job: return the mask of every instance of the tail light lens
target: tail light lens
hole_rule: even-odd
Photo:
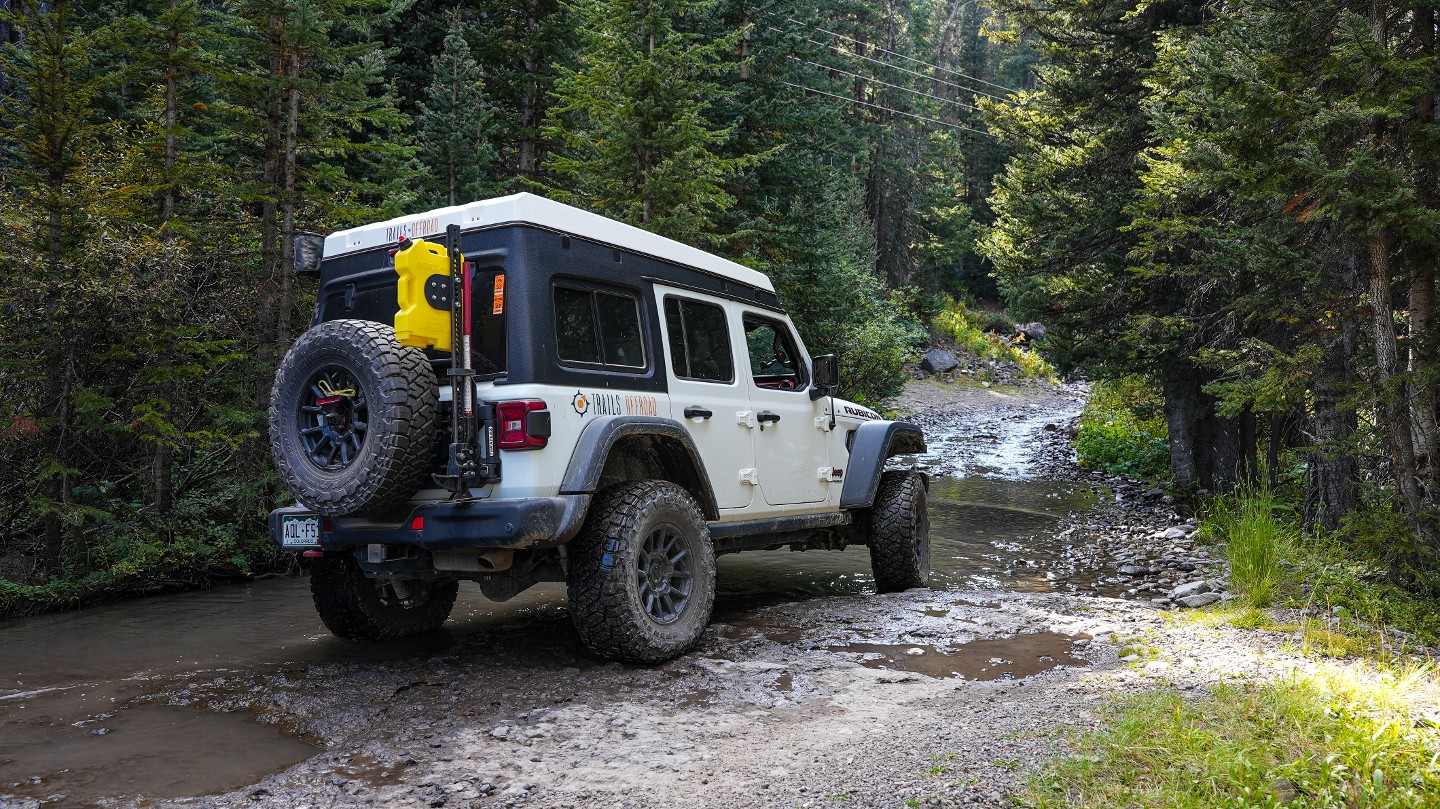
[[[497,403],[498,433],[497,447],[502,450],[523,450],[543,448],[547,445],[550,432],[549,413],[543,400],[516,400]]]

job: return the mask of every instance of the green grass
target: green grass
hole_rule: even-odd
[[[1169,690],[1126,699],[1110,707],[1107,730],[1074,737],[1074,755],[1056,762],[1032,780],[1020,803],[1039,809],[1055,807],[1130,807],[1192,809],[1216,807],[1364,807],[1375,809],[1436,806],[1440,798],[1440,733],[1417,720],[1409,705],[1423,694],[1426,701],[1434,698],[1434,669],[1428,666],[1369,676],[1357,675],[1354,669],[1329,668],[1314,676],[1256,684],[1216,686],[1211,694],[1197,699]],[[1275,788],[1280,778],[1296,789],[1292,800],[1282,803]]]
[[[1203,535],[1223,541],[1233,587],[1251,608],[1264,608],[1273,603],[1282,578],[1281,560],[1287,556],[1296,535],[1293,514],[1265,484],[1261,483],[1244,488],[1233,498],[1220,499],[1214,502],[1201,529]]]

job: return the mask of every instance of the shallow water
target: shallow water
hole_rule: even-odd
[[[1071,636],[1047,631],[1018,635],[1008,638],[979,639],[949,647],[855,643],[826,647],[833,652],[860,653],[862,665],[869,668],[917,673],[936,678],[960,677],[971,680],[1019,679],[1032,676],[1062,666],[1088,666],[1090,661],[1074,656],[1076,641],[1089,639],[1084,635]]]
[[[1004,589],[1045,592],[1056,588],[1048,575],[1065,543],[1053,539],[1055,525],[1068,514],[1085,511],[1104,493],[1078,484],[982,477],[933,479],[929,493],[931,532],[931,588],[942,590]],[[868,550],[861,546],[840,551],[758,551],[724,556],[719,559],[719,610],[748,609],[758,601],[767,603],[821,595],[860,593],[873,589]]]

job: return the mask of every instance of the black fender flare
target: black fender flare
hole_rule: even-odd
[[[582,430],[561,483],[559,494],[595,494],[612,449],[622,441],[642,437],[654,439],[662,454],[661,461],[667,478],[675,481],[691,493],[707,520],[717,520],[719,516],[717,501],[705,466],[688,430],[672,419],[652,416],[600,416],[589,422]]]
[[[923,433],[916,424],[900,421],[869,421],[861,424],[857,429],[850,447],[848,467],[845,472],[839,507],[843,509],[862,509],[870,507],[873,503],[887,459],[893,455],[925,453],[928,448]]]

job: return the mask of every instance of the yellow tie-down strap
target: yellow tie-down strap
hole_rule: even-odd
[[[450,260],[445,246],[416,238],[395,255],[395,268],[399,278],[397,294],[399,309],[393,321],[398,340],[402,345],[448,351],[452,349]]]

